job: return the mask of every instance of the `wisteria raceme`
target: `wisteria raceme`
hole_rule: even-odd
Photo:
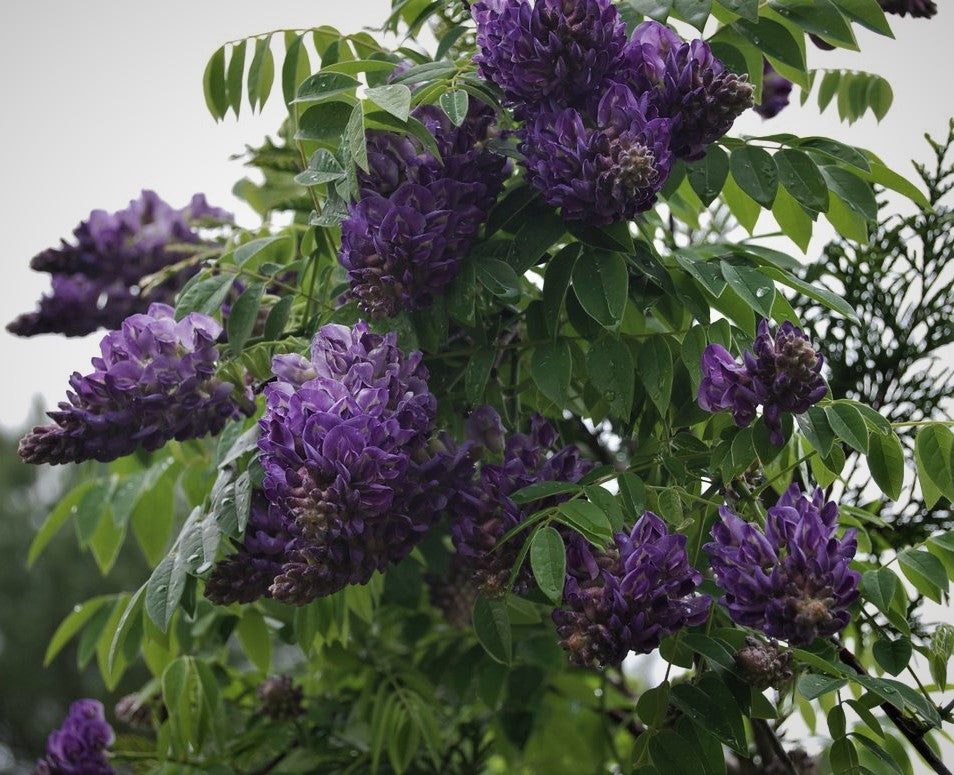
[[[475,58],[480,76],[499,85],[520,119],[542,110],[550,111],[570,105],[600,89],[604,81],[622,66],[622,53],[625,42],[625,26],[615,5],[608,0],[534,0],[479,0],[471,8],[477,27],[477,53]]]
[[[752,86],[745,75],[740,76],[727,70],[703,40],[684,41],[665,26],[654,21],[645,21],[635,29],[623,52],[628,64],[625,75],[621,74],[617,78],[628,77],[637,94],[650,93],[660,116],[671,119],[671,151],[678,158],[694,160],[704,156],[706,146],[724,135],[739,115],[752,105]]]
[[[188,267],[175,272],[147,292],[139,291],[140,280],[187,257],[188,253],[173,245],[201,243],[202,238],[197,228],[203,222],[220,223],[231,222],[232,216],[223,210],[209,206],[203,194],[196,194],[185,208],[174,209],[154,192],[146,190],[126,208],[114,213],[96,210],[74,230],[74,245],[63,241],[60,247],[45,250],[32,259],[31,268],[51,274],[51,293],[41,297],[36,311],[19,316],[6,327],[20,337],[52,332],[79,337],[101,328],[115,329],[130,315],[146,311],[152,302],[171,303],[176,293],[198,267]]]
[[[304,713],[302,688],[295,685],[290,675],[278,675],[269,678],[258,686],[257,693],[261,704],[260,709],[261,713],[271,719],[278,721],[294,719]]]
[[[881,7],[886,13],[896,14],[902,16],[909,15],[913,18],[932,18],[937,12],[937,6],[934,0],[878,0]]]
[[[101,703],[92,699],[82,699],[72,703],[67,717],[59,729],[53,731],[48,737],[45,757],[37,762],[33,775],[112,775],[116,772],[107,759],[106,750],[115,740],[113,729],[105,720],[104,709]]]
[[[348,218],[342,223],[342,244],[338,259],[348,272],[352,296],[376,319],[427,306],[457,275],[460,262],[474,240],[510,169],[506,159],[482,147],[491,130],[493,111],[485,105],[472,100],[466,120],[460,127],[453,126],[443,112],[432,106],[422,106],[413,113],[433,133],[441,156],[441,161],[410,139],[379,131],[369,132],[369,171],[358,173],[362,199],[350,205]]]
[[[774,117],[789,104],[789,97],[793,87],[792,82],[777,72],[766,59],[763,69],[763,81],[761,102],[753,106],[753,110],[764,119],[769,119]]]
[[[613,545],[606,550],[596,550],[577,535],[572,539],[567,554],[567,575],[564,593],[564,606],[555,610],[552,615],[562,642],[571,660],[580,665],[619,665],[629,652],[648,653],[658,647],[662,638],[684,627],[699,625],[705,621],[711,600],[708,596],[695,594],[703,576],[689,564],[684,534],[670,534],[664,522],[652,512],[645,512],[629,533],[616,533]]]
[[[720,507],[721,520],[712,527],[712,542],[705,545],[717,582],[727,592],[721,601],[734,621],[795,645],[806,645],[819,636],[831,636],[845,627],[850,619],[849,607],[858,595],[859,573],[850,569],[849,563],[856,551],[855,530],[848,530],[841,539],[835,538],[839,508],[818,488],[809,496],[802,493],[797,484],[793,484],[768,511],[764,531],[744,521],[727,507]]]
[[[397,347],[394,333],[380,337],[360,321],[353,329],[329,323],[316,334],[309,359],[298,355],[276,356],[272,367],[278,379],[266,387],[266,411],[260,422],[260,447],[264,489],[270,508],[239,553],[226,561],[229,565],[213,574],[212,594],[223,600],[246,599],[262,585],[246,588],[236,582],[243,563],[267,576],[281,561],[267,593],[288,603],[302,604],[352,584],[365,584],[374,572],[404,558],[445,510],[448,494],[472,475],[466,448],[457,449],[447,440],[430,438],[436,403],[426,384],[427,374],[418,351],[405,356]]]
[[[777,641],[764,643],[753,637],[747,636],[745,646],[734,654],[734,661],[739,674],[744,681],[760,691],[770,687],[781,688],[782,684],[793,676],[793,658],[791,652],[780,651]]]
[[[523,154],[527,181],[540,192],[545,201],[560,209],[565,220],[578,220],[593,225],[604,225],[632,217],[650,208],[668,178],[673,160],[670,150],[670,121],[657,117],[647,94],[639,100],[627,86],[616,84],[603,93],[592,112],[566,108],[559,112],[539,114],[520,130],[520,150]]]
[[[714,412],[731,409],[737,426],[743,427],[754,421],[757,406],[762,405],[764,421],[774,444],[783,444],[781,417],[783,412],[802,414],[823,398],[828,389],[820,373],[825,359],[812,347],[802,332],[789,321],[784,322],[773,336],[768,321],[763,319],[759,322],[752,350],[743,352],[743,363],[739,364],[725,348],[717,344],[709,344],[703,353],[701,366],[702,378],[698,393],[698,402],[703,409]]]
[[[26,462],[58,464],[94,459],[105,463],[141,448],[151,452],[173,439],[181,441],[219,432],[227,421],[252,405],[240,407],[232,397],[233,385],[215,377],[218,354],[216,343],[222,327],[210,317],[195,312],[176,322],[172,307],[153,303],[146,314],[136,314],[126,319],[119,330],[109,332],[100,343],[101,357],[92,358],[93,372],[85,376],[73,372],[66,401],[59,404],[59,410],[47,413],[54,423],[36,427],[20,441],[19,454]]]
[[[589,469],[591,464],[581,459],[579,449],[572,445],[556,450],[557,432],[540,415],[533,415],[529,434],[515,433],[506,440],[501,463],[484,462],[481,466],[476,482],[458,488],[449,510],[455,517],[451,530],[454,545],[462,563],[468,568],[476,585],[487,594],[496,595],[504,591],[515,559],[519,550],[519,541],[510,541],[498,547],[500,538],[509,530],[520,523],[534,511],[557,503],[565,498],[558,497],[536,501],[528,506],[517,505],[509,496],[516,491],[533,483],[545,481],[577,482]],[[515,580],[514,590],[519,593],[528,590],[532,580],[529,570],[524,567]],[[484,408],[478,410],[486,418],[493,410]]]

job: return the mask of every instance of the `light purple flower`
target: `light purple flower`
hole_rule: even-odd
[[[61,727],[50,734],[47,740],[45,757],[37,762],[35,772],[39,775],[114,775],[115,771],[107,760],[106,750],[115,740],[113,729],[105,720],[103,704],[93,699],[83,699],[73,702]]]

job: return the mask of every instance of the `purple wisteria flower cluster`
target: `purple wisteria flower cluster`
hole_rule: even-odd
[[[72,703],[67,717],[60,728],[52,732],[47,739],[46,755],[36,763],[34,775],[113,775],[115,771],[106,758],[106,750],[115,740],[114,729],[106,722],[102,703],[92,699],[82,699]]]
[[[93,372],[84,376],[75,371],[70,379],[71,389],[57,411],[47,413],[54,423],[36,427],[19,442],[19,454],[26,462],[58,464],[88,460],[111,461],[141,448],[151,452],[173,439],[182,441],[220,432],[227,421],[240,415],[248,406],[240,407],[232,397],[233,385],[216,378],[218,354],[216,342],[223,328],[212,318],[195,312],[176,322],[172,307],[153,303],[145,314],[134,314],[122,322],[121,329],[109,332],[100,343],[101,357],[92,358]]]
[[[532,416],[529,433],[514,433],[502,444],[503,432],[499,417],[491,407],[480,407],[472,416],[467,429],[476,435],[475,441],[486,450],[493,452],[503,446],[501,462],[483,462],[475,480],[457,490],[450,511],[456,516],[450,528],[457,554],[454,560],[467,568],[473,581],[486,595],[495,596],[504,593],[521,544],[519,537],[500,545],[500,539],[534,512],[560,502],[560,496],[539,500],[525,506],[516,504],[509,496],[521,488],[543,481],[578,482],[592,465],[581,457],[579,449],[574,444],[556,449],[558,435],[555,429],[539,415]],[[526,564],[517,575],[513,589],[518,594],[525,593],[532,584],[532,574]]]
[[[729,72],[701,39],[687,42],[663,25],[649,20],[638,26],[628,41],[617,7],[609,0],[480,0],[471,7],[477,26],[478,74],[500,86],[516,117],[525,123],[518,132],[527,180],[549,204],[560,208],[564,218],[600,226],[631,217],[650,208],[667,180],[675,159],[701,159],[706,147],[726,133],[738,115],[752,105],[752,89],[745,77]]]
[[[303,690],[300,686],[296,686],[291,676],[287,675],[277,675],[269,678],[258,686],[257,693],[260,703],[260,712],[265,716],[273,720],[280,721],[294,719],[304,713],[303,700]]]
[[[239,552],[216,565],[205,592],[215,603],[246,602],[266,594],[288,603],[303,604],[352,584],[365,584],[375,572],[403,559],[443,513],[449,493],[471,476],[471,464],[465,449],[456,449],[446,439],[431,439],[436,402],[427,385],[427,374],[418,351],[405,355],[397,347],[395,334],[375,335],[363,321],[351,328],[330,323],[319,330],[313,341],[310,358],[286,354],[273,358],[273,370],[278,379],[266,387],[266,411],[260,422],[260,446],[266,504],[257,500]]]
[[[855,530],[849,530],[839,539],[835,537],[838,519],[838,505],[826,499],[820,487],[809,496],[802,493],[797,484],[793,484],[768,511],[764,530],[744,521],[727,507],[720,507],[721,520],[712,529],[713,541],[703,547],[709,553],[717,582],[727,592],[721,601],[735,622],[760,630],[770,637],[786,641],[792,645],[806,645],[819,636],[831,636],[845,627],[850,619],[848,608],[857,597],[860,574],[848,568],[856,550]]]
[[[703,577],[689,564],[686,548],[686,536],[669,532],[664,522],[652,512],[645,512],[629,533],[617,532],[612,546],[602,551],[596,550],[579,536],[572,538],[567,553],[567,577],[564,592],[565,605],[552,613],[562,645],[573,662],[582,665],[619,665],[629,652],[649,653],[658,647],[663,637],[684,627],[702,624],[707,617],[711,598],[695,593]]]
[[[45,250],[31,260],[33,270],[51,273],[51,293],[41,298],[36,311],[21,315],[6,326],[10,332],[24,337],[51,332],[80,337],[101,328],[116,329],[130,315],[147,311],[151,303],[172,303],[177,292],[196,271],[198,267],[184,267],[145,293],[139,289],[140,280],[187,257],[189,253],[171,246],[178,244],[200,244],[204,241],[197,228],[204,223],[220,224],[233,221],[231,214],[209,205],[202,194],[194,195],[189,205],[180,209],[173,208],[152,191],[146,190],[125,209],[112,213],[95,209],[74,231],[75,245],[63,241],[60,247]]]
[[[441,160],[425,149],[416,140],[377,130],[367,132],[369,172],[359,172],[360,199],[349,206],[348,217],[342,224],[342,241],[339,258],[349,277],[353,297],[375,319],[393,316],[402,311],[426,307],[457,275],[461,259],[466,255],[510,171],[507,159],[484,148],[493,128],[494,112],[484,104],[471,99],[467,117],[459,128],[441,110],[431,105],[418,107],[412,115],[424,124],[435,137]]]
[[[784,440],[781,425],[782,412],[802,414],[823,398],[829,388],[820,374],[824,360],[800,330],[788,321],[784,322],[773,337],[767,320],[759,323],[752,350],[745,350],[741,364],[720,344],[709,344],[702,355],[702,378],[698,393],[698,404],[708,412],[730,410],[738,427],[745,427],[755,419],[757,406],[763,405],[763,418],[773,443],[780,445]]]
[[[934,0],[878,0],[880,6],[886,13],[890,13],[902,16],[909,15],[913,18],[932,18],[937,12],[937,6]]]

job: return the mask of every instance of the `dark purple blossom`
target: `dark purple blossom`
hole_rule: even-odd
[[[258,686],[257,693],[261,704],[260,710],[263,715],[273,720],[280,721],[291,720],[304,713],[302,688],[295,685],[290,675],[277,675],[269,678]]]
[[[260,422],[260,447],[268,509],[255,511],[239,553],[218,564],[206,593],[216,601],[248,600],[263,593],[289,603],[302,604],[354,584],[365,584],[375,572],[403,559],[443,513],[449,493],[472,475],[466,448],[457,449],[444,438],[431,439],[436,402],[426,386],[427,374],[418,351],[405,356],[397,347],[394,333],[383,336],[371,333],[363,321],[352,329],[339,325],[325,325],[314,338],[310,358],[294,355],[275,356],[272,368],[278,379],[266,387],[266,411]],[[242,585],[241,567],[247,567],[255,583]]]
[[[352,295],[375,319],[426,306],[457,276],[460,260],[466,255],[511,169],[506,159],[483,148],[492,127],[494,112],[483,104],[472,100],[467,117],[461,127],[455,127],[443,112],[434,106],[421,106],[413,113],[434,135],[441,157],[440,161],[415,140],[380,131],[368,132],[369,172],[358,172],[362,198],[349,206],[349,216],[342,224],[342,244],[338,259],[348,272]]]
[[[670,121],[656,117],[647,95],[638,100],[629,87],[617,84],[604,91],[592,112],[567,108],[555,113],[540,113],[520,131],[520,151],[525,155],[526,181],[540,192],[544,200],[561,210],[563,219],[581,221],[594,225],[603,225],[633,217],[638,213],[649,209],[668,178],[673,159],[670,149]]]
[[[577,482],[586,472],[591,464],[581,459],[579,449],[572,445],[556,450],[557,432],[541,416],[533,415],[529,434],[517,433],[507,438],[501,463],[483,463],[476,481],[469,486],[459,488],[450,510],[456,516],[451,528],[454,545],[462,563],[469,568],[476,585],[488,594],[495,595],[504,591],[520,546],[520,540],[512,540],[498,547],[499,540],[509,530],[522,522],[535,511],[557,503],[565,498],[558,497],[537,501],[525,506],[517,505],[509,496],[517,490],[537,482],[548,481]],[[532,577],[528,568],[524,567],[515,581],[514,590],[520,593],[529,589]],[[485,422],[491,410],[480,409]]]
[[[645,21],[635,29],[625,48],[628,76],[637,94],[650,93],[660,116],[671,119],[671,151],[678,158],[693,160],[703,157],[707,145],[722,137],[731,127],[736,117],[752,105],[752,88],[745,75],[740,76],[727,70],[703,40],[684,41],[665,26],[654,21]]]
[[[751,636],[746,636],[746,645],[734,654],[734,661],[739,674],[744,681],[760,691],[770,687],[779,688],[793,676],[793,654],[781,650],[775,640],[765,643]]]
[[[711,344],[705,349],[702,359],[702,376],[698,396],[699,405],[708,411],[731,409],[737,426],[743,427],[753,422],[756,407],[761,404],[763,408],[763,418],[773,443],[782,445],[781,413],[786,412],[802,414],[826,395],[827,386],[820,373],[824,362],[801,331],[790,322],[784,322],[773,337],[767,320],[762,319],[759,323],[752,350],[743,352],[743,363],[739,364],[721,345]]]
[[[108,762],[105,750],[114,742],[115,736],[112,728],[105,720],[103,704],[95,700],[83,699],[72,703],[67,717],[60,728],[50,734],[47,740],[45,757],[37,762],[35,770],[36,775],[113,775],[115,771]]]
[[[195,312],[176,322],[171,306],[152,304],[146,314],[136,314],[126,319],[119,330],[109,332],[100,343],[101,357],[92,358],[93,372],[85,376],[73,372],[66,401],[49,414],[54,424],[36,427],[20,441],[19,454],[26,462],[58,464],[94,459],[105,463],[139,449],[154,451],[170,440],[185,440],[219,432],[227,421],[241,413],[232,396],[233,386],[216,378],[217,354],[216,341],[222,329],[216,320]]]
[[[937,12],[937,7],[934,0],[878,0],[880,6],[887,13],[896,14],[902,16],[909,15],[913,18],[932,18]]]
[[[630,533],[617,533],[612,546],[605,550],[596,550],[579,537],[572,538],[567,554],[568,573],[564,593],[565,606],[554,610],[553,617],[562,645],[575,663],[582,665],[619,665],[629,652],[649,653],[658,647],[662,638],[684,627],[699,625],[706,620],[711,599],[695,592],[702,579],[701,574],[690,566],[686,550],[686,536],[679,534],[670,534],[664,522],[652,512],[645,512]]]
[[[604,81],[623,65],[622,53],[625,42],[625,26],[615,5],[608,0],[537,0],[532,3],[525,0],[482,0],[471,7],[477,26],[477,53],[475,57],[480,75],[501,87],[519,118],[532,115],[542,108],[564,107],[600,89]]]
[[[763,69],[763,83],[760,103],[753,106],[753,110],[764,119],[769,119],[775,116],[789,104],[789,97],[793,87],[792,82],[777,72],[766,59]]]
[[[848,530],[841,539],[835,538],[839,510],[834,502],[827,502],[820,487],[808,497],[794,483],[768,511],[765,530],[744,521],[727,507],[720,507],[721,520],[712,527],[713,542],[705,544],[717,582],[727,592],[721,601],[734,621],[795,645],[806,645],[816,638],[834,635],[848,624],[850,617],[848,608],[857,597],[860,574],[848,568],[856,550],[855,530]]]
[[[175,272],[147,292],[140,291],[140,280],[187,257],[189,253],[169,246],[177,244],[198,244],[203,241],[197,227],[205,222],[216,223],[231,222],[232,215],[207,204],[204,195],[196,194],[187,207],[174,209],[151,191],[143,191],[139,199],[131,201],[127,208],[113,213],[95,209],[74,231],[74,245],[63,241],[59,248],[45,250],[32,259],[31,268],[52,274],[52,292],[41,297],[36,311],[21,315],[6,327],[13,333],[24,337],[44,333],[62,333],[68,336],[81,336],[101,328],[115,329],[130,315],[146,311],[151,303],[171,303],[177,292],[198,267],[188,267]]]

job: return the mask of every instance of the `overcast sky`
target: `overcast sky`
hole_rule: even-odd
[[[212,203],[235,211],[244,225],[254,225],[254,216],[230,196],[233,182],[245,174],[241,166],[228,158],[276,127],[281,119],[280,99],[273,99],[261,117],[245,115],[216,125],[205,109],[200,80],[208,56],[224,41],[279,28],[301,28],[330,24],[348,33],[382,21],[389,7],[389,0],[259,0],[167,0],[159,4],[109,0],[74,3],[32,0],[0,4],[0,68],[4,82],[0,119],[0,165],[5,183],[0,187],[4,273],[0,289],[0,317],[3,323],[30,309],[48,285],[48,276],[29,271],[29,258],[71,234],[73,227],[94,208],[119,209],[144,188],[151,188],[176,207],[184,205],[195,191],[204,191]],[[954,9],[942,1],[941,15],[929,22],[893,19],[897,41],[860,34],[863,53],[809,51],[812,67],[847,67],[888,75],[895,91],[895,106],[880,126],[870,117],[850,127],[838,123],[834,109],[820,118],[813,106],[790,108],[765,125],[753,114],[740,119],[735,130],[750,133],[788,132],[827,135],[871,148],[904,173],[913,173],[907,161],[913,156],[924,157],[923,131],[941,133],[954,109],[954,89],[950,81],[950,48],[954,30]],[[86,373],[102,332],[78,340],[49,335],[22,340],[1,331],[0,342],[8,374],[0,384],[0,426],[21,427],[37,399],[50,409],[62,398],[73,369]]]

